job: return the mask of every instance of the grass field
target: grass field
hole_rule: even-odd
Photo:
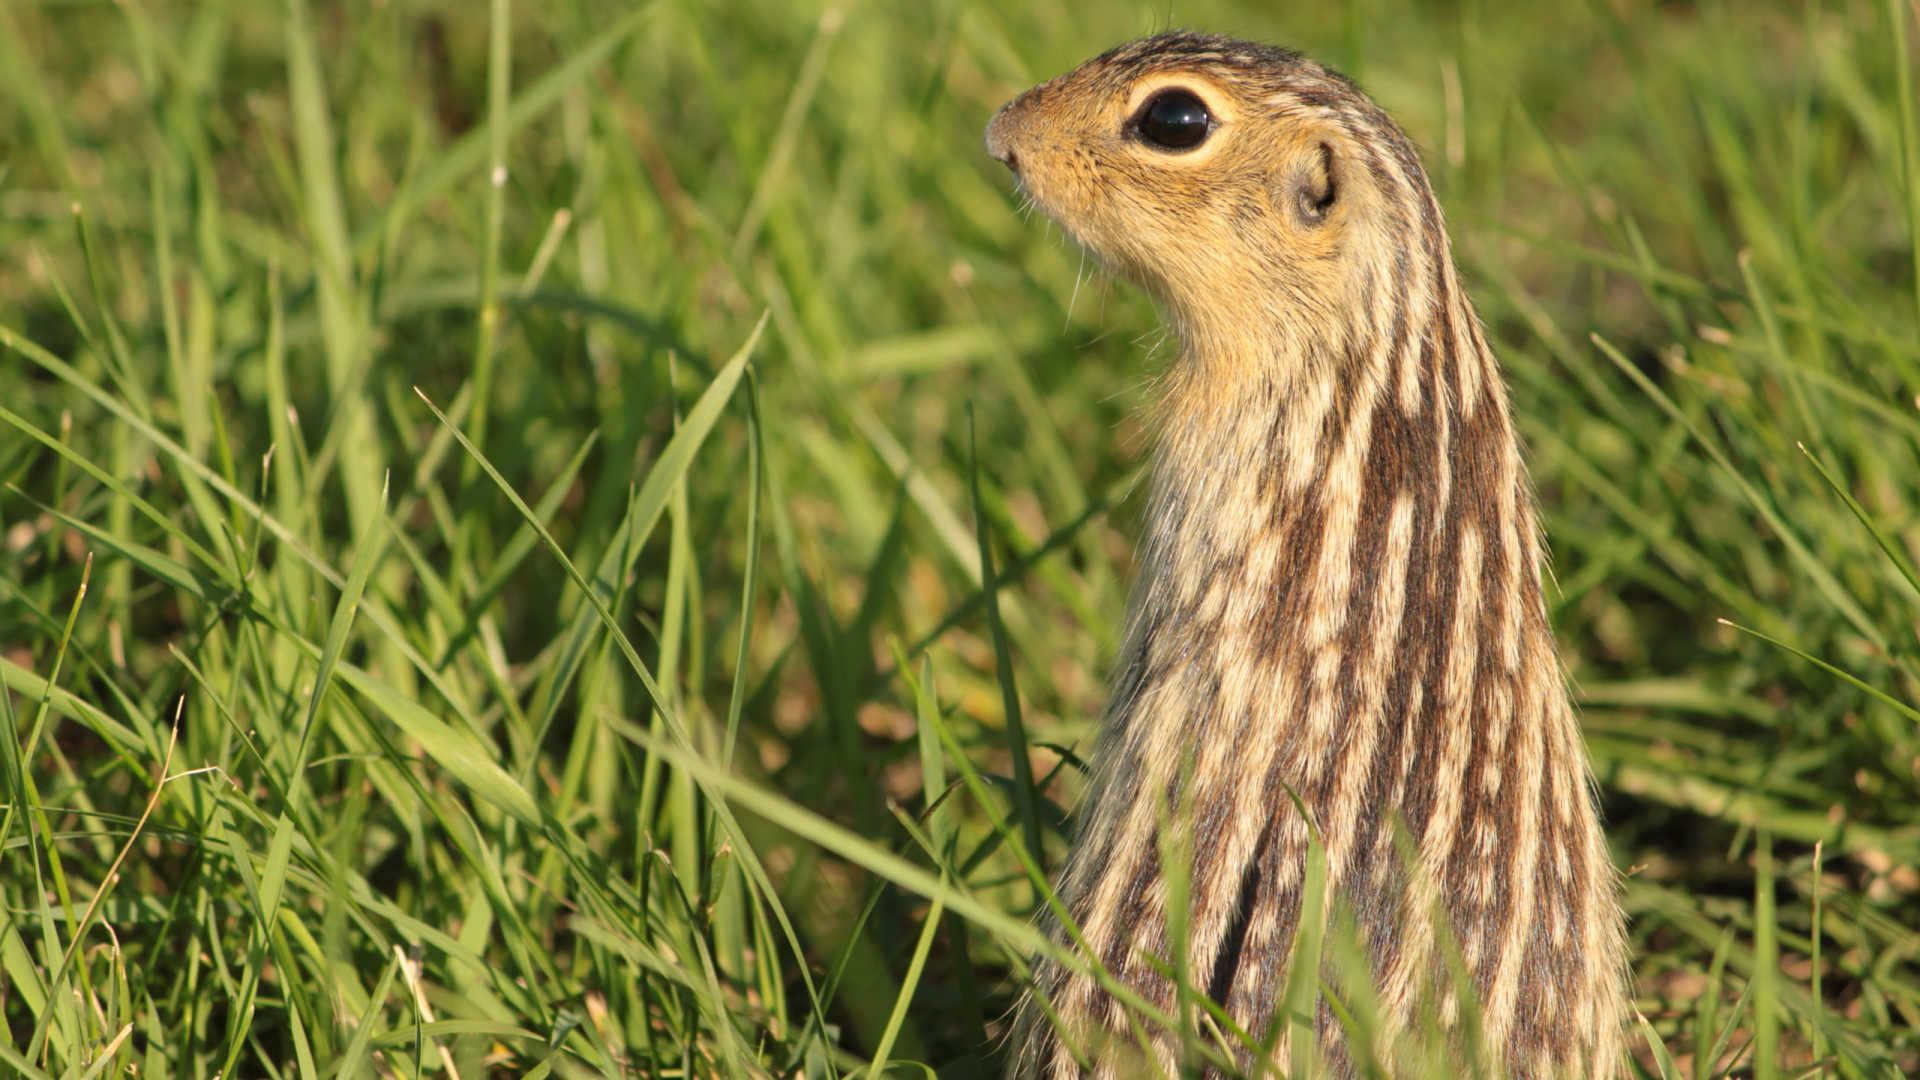
[[[1031,83],[1169,22],[1300,46],[1356,75],[1422,144],[1470,283],[1510,373],[1555,563],[1547,595],[1579,702],[1632,924],[1640,1026],[1631,1068],[1660,1077],[1920,1074],[1920,127],[1915,120],[1915,10],[1900,0],[1274,3],[1015,0],[470,3],[21,0],[0,5],[0,676],[0,1016],[0,1072],[32,1077],[709,1076],[993,1075],[1042,894],[1003,837],[1035,832],[1061,857],[1131,571],[1152,373],[1168,358],[1150,304],[1092,267],[1045,221],[1024,219],[978,136],[995,107]]]

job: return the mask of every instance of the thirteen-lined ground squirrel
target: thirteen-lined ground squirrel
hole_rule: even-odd
[[[1396,124],[1344,77],[1288,51],[1211,36],[1169,33],[1128,44],[1023,94],[992,119],[985,141],[1032,201],[1080,244],[1158,299],[1181,344],[1159,404],[1156,467],[1140,571],[1078,837],[1060,890],[1089,947],[1123,984],[1172,1013],[1160,823],[1177,819],[1193,852],[1186,978],[1258,1040],[1277,1011],[1300,911],[1309,832],[1288,792],[1296,793],[1324,837],[1331,906],[1351,911],[1389,1022],[1410,1027],[1427,1006],[1465,1036],[1443,956],[1448,923],[1475,989],[1485,1045],[1515,1076],[1615,1075],[1627,1006],[1617,882],[1593,807],[1585,759],[1543,605],[1534,512],[1499,369],[1457,275],[1439,210],[1413,146]],[[1079,1048],[1140,1046],[1122,1011],[1091,979],[1042,962],[1035,980]],[[1014,1076],[1075,1075],[1073,1057],[1029,994],[1016,1024]],[[1315,1018],[1321,1052],[1339,1075],[1355,1067],[1324,997]],[[1165,1032],[1147,1035],[1162,1068],[1178,1068],[1176,1044]],[[1094,1072],[1112,1076],[1148,1064],[1109,1050]],[[1274,1064],[1288,1061],[1284,1023]]]

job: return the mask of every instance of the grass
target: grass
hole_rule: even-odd
[[[766,2],[188,5],[41,1],[0,6],[0,677],[1,1070],[31,1077],[708,1076],[990,1075],[1060,856],[1129,580],[1157,326],[1149,304],[1092,269],[1044,222],[1023,220],[977,138],[990,111],[1022,87],[1169,19],[1167,5],[978,0],[829,7]],[[1632,924],[1642,1075],[1899,1077],[1920,1061],[1920,130],[1913,111],[1913,11],[1897,0],[1271,5],[1200,0],[1173,8],[1175,22],[1299,45],[1356,73],[1425,146],[1469,279],[1510,373],[1555,559],[1549,599],[1583,716]]]

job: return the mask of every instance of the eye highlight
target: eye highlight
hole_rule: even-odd
[[[1170,150],[1186,150],[1197,146],[1207,138],[1212,128],[1212,118],[1205,105],[1195,95],[1183,90],[1172,90],[1154,98],[1139,112],[1135,126],[1141,138],[1151,145]]]

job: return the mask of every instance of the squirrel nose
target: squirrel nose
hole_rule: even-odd
[[[989,155],[1002,163],[1014,172],[1018,173],[1018,156],[1011,144],[1004,121],[1005,109],[988,124],[985,133],[985,146]]]

